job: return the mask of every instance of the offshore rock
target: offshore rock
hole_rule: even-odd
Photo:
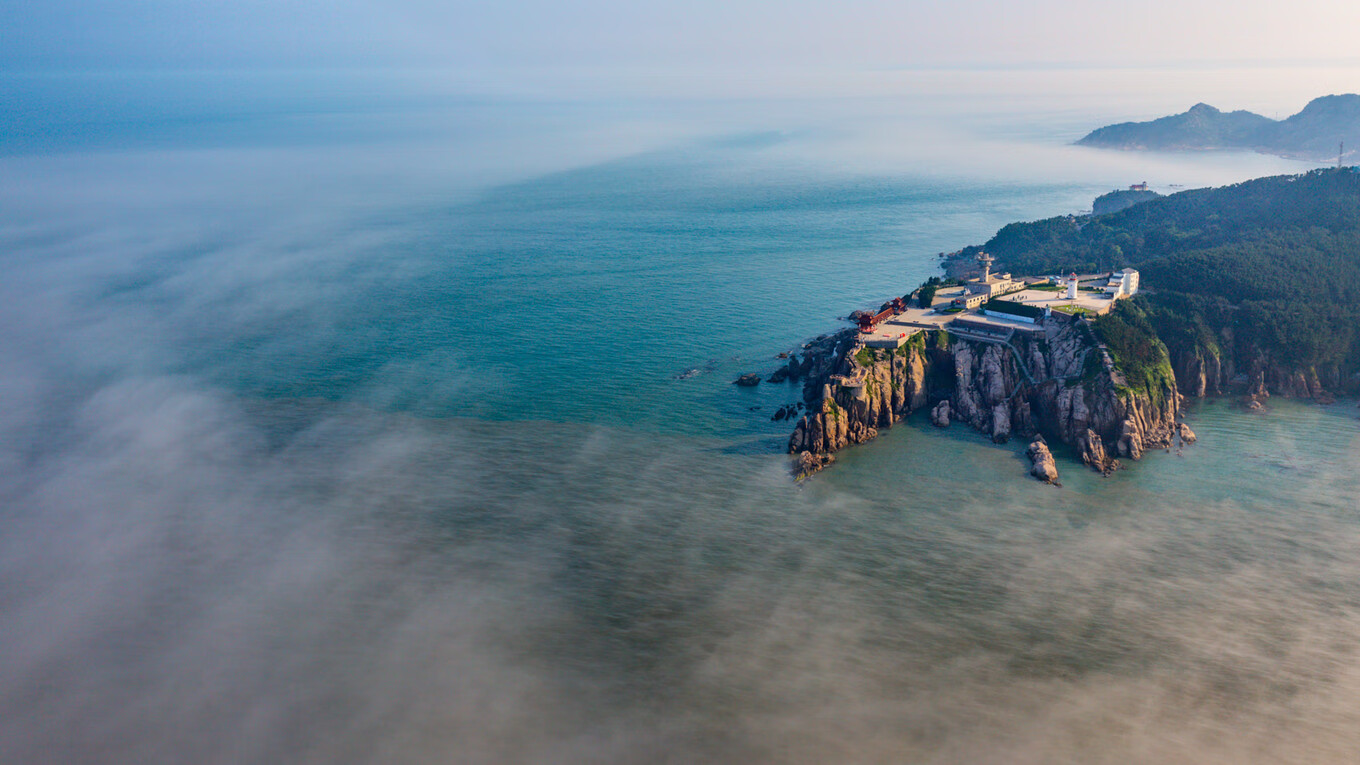
[[[1078,452],[1083,463],[1089,465],[1103,474],[1108,475],[1120,466],[1117,460],[1107,455],[1102,438],[1092,430],[1088,429],[1077,441]]]
[[[1031,475],[1036,478],[1046,483],[1053,484],[1057,482],[1058,474],[1056,463],[1050,450],[1042,436],[1038,436],[1030,444],[1026,452],[1032,463]]]
[[[1197,437],[1187,424],[1183,422],[1178,425],[1178,433],[1182,442],[1186,444],[1192,444],[1197,441]]]
[[[948,400],[945,400],[938,403],[931,412],[931,421],[936,427],[945,428],[950,424],[950,409]]]
[[[802,451],[795,459],[792,469],[796,480],[801,480],[821,470],[836,460],[833,454],[814,454],[808,451]]]
[[[782,366],[775,369],[773,373],[767,378],[767,382],[772,383],[782,383],[789,379],[790,375],[787,367]]]
[[[759,384],[762,378],[758,374],[752,373],[748,373],[742,375],[734,381],[734,384],[744,387],[753,387]]]

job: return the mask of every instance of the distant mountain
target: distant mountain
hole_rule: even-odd
[[[1346,142],[1348,157],[1360,148],[1360,94],[1326,95],[1313,100],[1299,113],[1279,121],[1246,111],[1223,112],[1207,104],[1199,103],[1186,112],[1146,122],[1122,123],[1099,128],[1078,141],[1078,145],[1129,150],[1180,150],[1249,149],[1285,156],[1313,159],[1328,159],[1336,157],[1339,143]]]

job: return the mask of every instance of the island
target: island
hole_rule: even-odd
[[[1100,127],[1077,141],[1077,145],[1109,149],[1182,151],[1189,150],[1242,149],[1308,160],[1342,160],[1360,146],[1360,94],[1343,94],[1319,97],[1308,103],[1300,112],[1282,120],[1276,120],[1244,110],[1224,112],[1203,102],[1182,113],[1144,122],[1129,122]],[[1344,149],[1345,144],[1351,146],[1350,153]]]
[[[788,445],[798,475],[805,476],[831,463],[834,452],[864,442],[918,410],[940,427],[959,421],[999,442],[1025,437],[1036,477],[1053,483],[1058,475],[1048,444],[1056,440],[1071,447],[1080,461],[1106,474],[1154,449],[1177,448],[1196,439],[1182,418],[1184,398],[1232,394],[1256,409],[1272,394],[1326,402],[1360,389],[1360,174],[1353,167],[1258,179],[1222,188],[1192,190],[1155,198],[1107,215],[1062,216],[1006,226],[983,245],[965,248],[944,258],[944,273],[873,310],[852,313],[853,326],[819,338],[789,357],[778,378],[802,381],[802,401]]]

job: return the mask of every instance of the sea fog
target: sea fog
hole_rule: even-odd
[[[1016,73],[946,71],[726,80],[636,78],[587,87],[545,77],[495,89],[424,73],[14,74],[2,80],[15,127],[0,142],[0,394],[0,759],[9,762],[504,762],[1207,762],[1348,761],[1356,741],[1359,448],[1354,402],[1320,407],[1277,402],[1259,417],[1211,402],[1191,414],[1202,441],[1183,455],[1157,454],[1107,480],[1062,460],[1063,490],[1027,481],[1019,449],[909,421],[802,487],[791,483],[781,449],[788,427],[767,417],[794,389],[735,390],[732,379],[932,274],[939,252],[982,241],[1006,222],[1086,210],[1095,194],[1142,180],[1165,192],[1310,167],[1256,154],[1142,155],[1090,151],[1066,145],[1100,123],[1180,111],[1199,100],[1282,117],[1353,72],[1059,71]]]

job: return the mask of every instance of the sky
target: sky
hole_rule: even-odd
[[[0,5],[0,64],[8,69],[443,66],[474,72],[525,69],[751,69],[1048,66],[1104,66],[1203,63],[1343,63],[1357,60],[1352,31],[1360,24],[1360,4],[1338,1],[1143,0],[1137,3],[1076,3],[1069,0],[928,2],[924,0],[833,2],[826,0],[692,0],[683,3],[652,0],[516,0],[498,3],[424,0],[122,0],[53,0],[43,3],[10,1]]]

